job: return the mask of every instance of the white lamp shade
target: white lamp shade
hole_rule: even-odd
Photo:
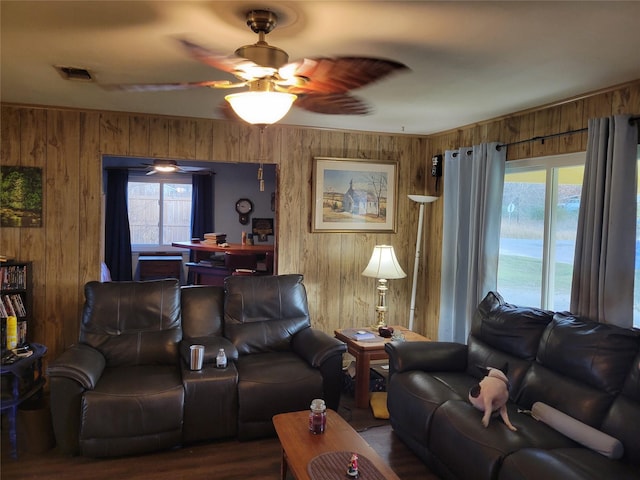
[[[417,203],[430,203],[435,201],[439,198],[435,196],[419,195],[415,195],[411,194],[407,197]]]
[[[245,121],[251,124],[261,124],[266,125],[276,123],[284,117],[297,97],[296,95],[292,94],[270,91],[266,92],[260,91],[250,91],[225,96],[225,100],[229,102],[236,114]]]
[[[387,245],[379,245],[375,246],[369,262],[362,275],[380,279],[396,279],[406,277],[406,274],[399,264],[393,246]]]

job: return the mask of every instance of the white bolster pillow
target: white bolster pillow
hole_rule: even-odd
[[[535,402],[532,407],[532,416],[536,419],[542,421],[564,435],[581,444],[611,459],[619,459],[623,454],[624,448],[621,442],[617,439],[577,420],[570,416],[542,402]]]

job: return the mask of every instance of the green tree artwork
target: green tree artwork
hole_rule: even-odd
[[[33,167],[4,166],[0,168],[0,227],[42,227],[42,168]]]

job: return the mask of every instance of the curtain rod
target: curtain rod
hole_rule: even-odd
[[[583,128],[557,133],[534,137],[524,140],[517,141],[498,145],[496,147],[497,150],[500,151],[502,147],[506,147],[520,144],[525,143],[537,141],[541,141],[543,144],[546,139],[560,136],[576,134],[577,133],[581,133],[588,130],[588,128]]]
[[[589,129],[585,126],[584,128],[576,129],[558,133],[540,136],[533,137],[529,139],[498,145],[497,144],[496,148],[499,152],[502,147],[510,146],[535,141],[541,141],[544,145],[544,140],[550,138],[567,135],[573,135],[571,134],[581,133]],[[629,117],[629,123],[639,122],[640,116]]]

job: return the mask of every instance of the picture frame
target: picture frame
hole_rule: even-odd
[[[315,157],[313,162],[312,181],[312,211],[311,232],[353,232],[396,233],[398,177],[398,163],[394,161],[324,157]]]
[[[42,227],[43,219],[43,191],[42,168],[38,167],[6,166],[2,165],[0,169],[0,227]]]

